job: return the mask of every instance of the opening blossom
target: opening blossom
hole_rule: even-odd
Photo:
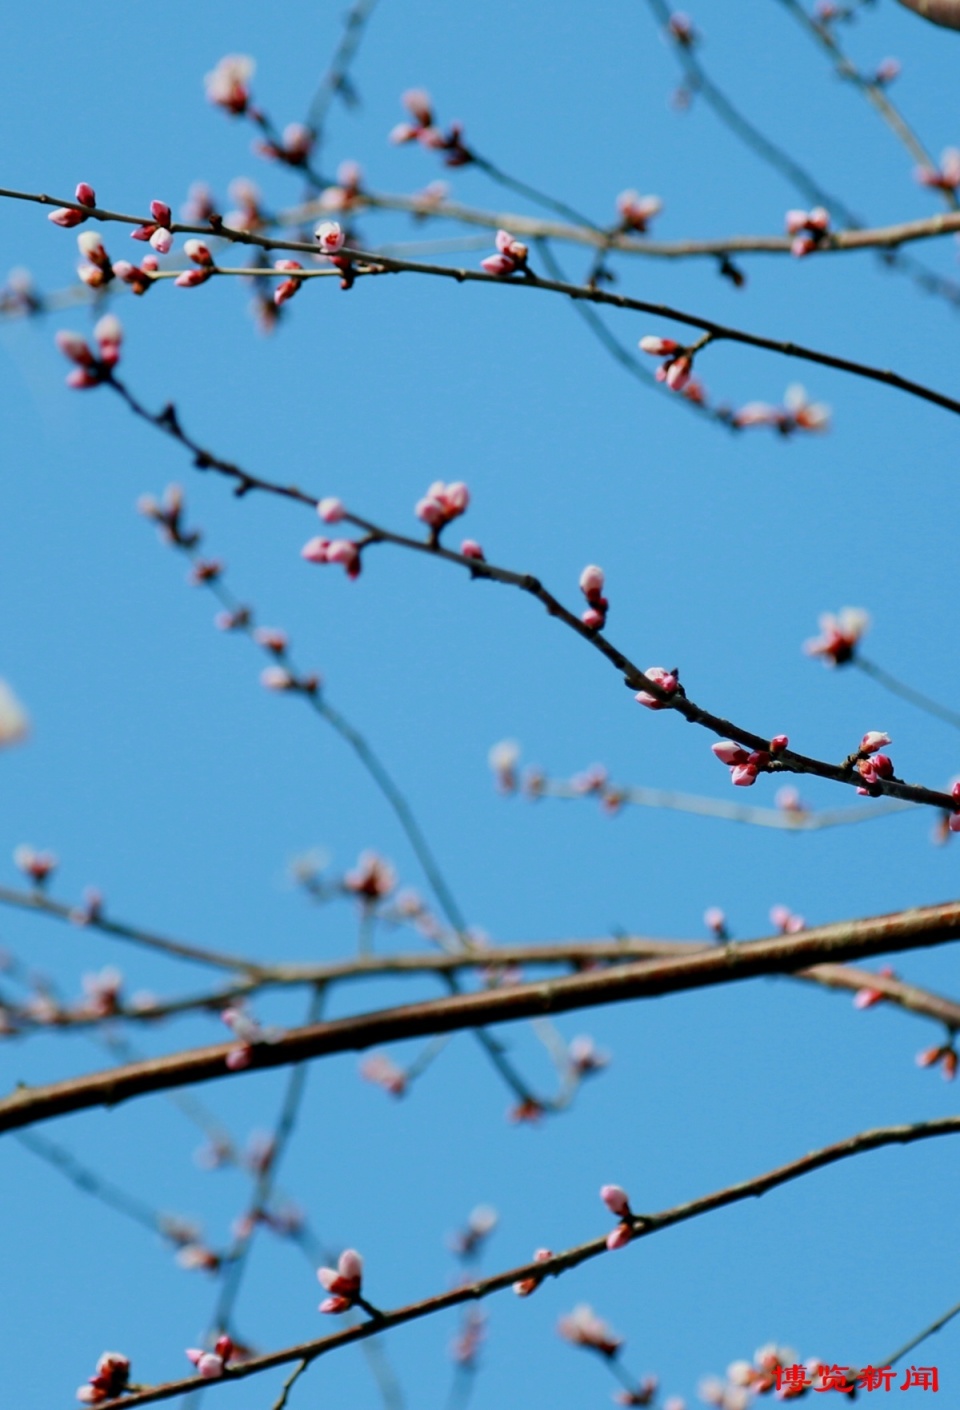
[[[798,430],[821,432],[830,429],[831,409],[824,403],[810,401],[804,388],[799,384],[791,384],[785,391],[783,406],[775,406],[759,401],[747,403],[732,415],[732,424],[740,429],[766,425],[770,426],[782,435],[787,436]]]
[[[227,55],[219,61],[214,69],[205,76],[204,83],[208,100],[233,115],[243,115],[247,110],[250,98],[250,81],[255,71],[255,61],[247,55]]]
[[[330,1294],[318,1307],[321,1312],[331,1314],[339,1314],[348,1310],[355,1304],[360,1294],[362,1284],[363,1262],[362,1257],[355,1250],[347,1249],[340,1256],[336,1270],[324,1266],[317,1270],[317,1277],[324,1289]]]
[[[363,899],[370,901],[381,899],[389,895],[395,888],[397,879],[396,872],[391,863],[373,851],[365,851],[360,855],[356,867],[344,875],[343,884],[345,889]]]
[[[89,1405],[95,1405],[121,1395],[128,1387],[130,1368],[130,1360],[121,1354],[113,1352],[105,1352],[98,1359],[95,1372],[89,1379],[88,1383],[78,1389],[76,1398],[79,1402]]]
[[[822,658],[825,665],[834,666],[846,664],[853,660],[859,641],[869,628],[870,617],[863,609],[845,607],[836,615],[824,614],[819,617],[821,636],[807,641],[804,645],[805,654]]]
[[[676,670],[670,671],[658,666],[645,668],[644,675],[668,695],[676,694],[679,689],[679,678]],[[657,710],[668,708],[668,704],[648,691],[641,691],[635,695],[635,700],[650,709]]]
[[[527,267],[528,246],[514,237],[508,232],[502,229],[497,232],[495,240],[497,253],[487,257],[481,261],[481,266],[488,274],[500,277],[507,277],[519,271],[525,271]]]

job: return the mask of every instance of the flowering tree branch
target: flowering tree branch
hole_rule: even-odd
[[[261,1070],[341,1052],[362,1050],[397,1040],[463,1031],[480,1025],[550,1015],[632,999],[651,998],[773,974],[789,974],[828,961],[833,963],[944,944],[960,936],[960,903],[952,903],[818,927],[791,935],[725,945],[673,959],[626,964],[600,972],[535,982],[377,1011],[291,1030],[250,1046],[248,1069]],[[135,1096],[234,1075],[237,1068],[227,1065],[235,1046],[229,1043],[180,1052],[37,1087],[20,1087],[0,1102],[0,1133],[56,1116],[100,1106],[114,1106]]]
[[[216,1383],[225,1384],[295,1362],[312,1362],[321,1356],[369,1337],[533,1280],[535,1285],[548,1277],[556,1277],[588,1261],[607,1254],[610,1249],[607,1234],[558,1253],[457,1287],[451,1290],[378,1315],[342,1331],[250,1359],[229,1367]],[[904,1145],[960,1132],[960,1117],[948,1117],[926,1122],[875,1128],[822,1148],[758,1176],[652,1214],[628,1215],[629,1241],[635,1241],[746,1199],[758,1198],[777,1187],[849,1158],[894,1144]],[[101,1410],[129,1410],[191,1392],[206,1383],[201,1378],[189,1377],[141,1389],[121,1398],[101,1401]]]

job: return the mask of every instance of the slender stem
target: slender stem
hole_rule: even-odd
[[[920,709],[954,727],[960,729],[960,713],[952,710],[940,704],[927,695],[895,677],[880,666],[856,652],[852,659],[852,663],[868,676],[889,691]]]

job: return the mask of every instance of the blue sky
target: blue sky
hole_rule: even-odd
[[[606,663],[521,596],[384,547],[369,556],[359,583],[299,560],[317,521],[297,507],[231,495],[103,393],[68,394],[53,331],[88,324],[80,312],[0,327],[4,632],[0,668],[31,711],[33,739],[1,759],[0,859],[24,841],[59,853],[58,895],[101,885],[113,913],[212,945],[270,958],[332,958],[357,943],[351,908],[312,909],[287,883],[289,857],[322,846],[340,869],[374,846],[417,888],[424,881],[396,823],[350,753],[299,704],[261,690],[257,654],[211,627],[213,607],[134,510],[137,496],[179,480],[236,594],[291,634],[299,661],[323,672],[331,701],[368,735],[410,797],[469,920],[503,941],[634,933],[698,937],[706,905],[723,905],[738,936],[766,933],[770,905],[785,902],[813,923],[947,899],[956,893],[957,847],[933,848],[926,814],[802,837],[636,808],[611,821],[593,805],[503,800],[492,789],[485,755],[504,736],[557,777],[602,760],[620,781],[731,796],[705,735],[637,707]],[[269,477],[297,481],[399,529],[432,479],[466,479],[474,497],[465,525],[495,561],[536,572],[572,605],[585,562],[607,571],[611,636],[642,664],[679,665],[692,697],[750,727],[839,760],[868,728],[887,729],[899,773],[939,787],[960,770],[958,738],[851,671],[828,673],[800,653],[821,611],[862,604],[873,617],[868,654],[949,704],[960,697],[954,574],[958,428],[948,413],[865,382],[736,347],[710,348],[699,371],[718,399],[777,401],[794,380],[835,409],[827,437],[730,436],[624,376],[560,300],[403,277],[362,282],[346,296],[325,280],[301,292],[275,337],[258,336],[235,281],[123,300],[125,378],[152,407],[172,398],[197,439]],[[452,1273],[444,1236],[481,1200],[501,1211],[486,1266],[503,1267],[603,1230],[597,1186],[618,1179],[641,1210],[674,1204],[871,1125],[950,1113],[954,1092],[912,1059],[938,1032],[896,1011],[854,1012],[848,998],[769,981],[563,1019],[564,1036],[590,1031],[614,1058],[568,1115],[531,1130],[504,1122],[508,1096],[469,1037],[459,1037],[403,1103],[360,1082],[352,1056],[316,1064],[283,1180],[330,1242],[364,1250],[371,1298],[390,1306],[440,1289]],[[772,1338],[845,1365],[883,1356],[957,1299],[956,1238],[944,1214],[958,1159],[950,1141],[876,1153],[588,1265],[525,1301],[494,1298],[474,1406],[607,1404],[604,1367],[555,1340],[556,1316],[587,1300],[627,1338],[626,1361],[694,1402],[695,1381]],[[678,70],[643,4],[455,6],[381,0],[354,71],[362,106],[332,115],[326,162],[358,158],[374,189],[413,190],[446,173],[422,150],[387,145],[403,88],[421,84],[492,161],[606,221],[624,186],[661,195],[663,237],[778,231],[796,195],[697,104],[683,115],[669,105]],[[250,131],[205,104],[201,77],[226,51],[257,56],[256,95],[280,123],[301,117],[337,38],[341,5],[208,4],[185,13],[100,19],[56,0],[5,19],[11,64],[0,105],[3,186],[68,194],[82,178],[114,209],[181,202],[191,181],[253,176],[274,208],[297,198],[298,182],[250,154]],[[104,1347],[126,1350],[144,1382],[184,1373],[217,1289],[7,1138],[0,1153],[6,1300],[0,1315],[22,1410],[68,1402]],[[882,365],[951,390],[958,314],[865,257],[749,261],[745,290],[719,280],[711,264],[619,263],[620,289]],[[935,213],[905,151],[774,4],[701,2],[694,11],[710,72],[765,129],[874,222]],[[48,1134],[154,1206],[197,1215],[221,1244],[246,1195],[240,1176],[196,1170],[197,1135],[165,1101],[152,1099],[55,1123]],[[894,53],[905,63],[894,93],[935,153],[960,138],[951,104],[959,43],[885,0],[843,35],[865,68]],[[183,993],[199,976],[94,935],[5,913],[0,942],[77,995],[82,973],[117,962],[131,987]],[[314,1274],[291,1248],[259,1240],[237,1313],[242,1331],[264,1349],[321,1333]],[[75,240],[29,205],[2,206],[0,268],[28,265],[43,290],[73,278]],[[411,1406],[445,1404],[452,1320],[394,1332],[388,1349]],[[82,1037],[35,1037],[0,1048],[3,1088],[103,1066],[105,1056]],[[283,1077],[226,1082],[202,1094],[240,1136],[273,1122]],[[358,1353],[317,1364],[299,1396],[380,1403]],[[219,1024],[195,1019],[133,1036],[149,1052],[220,1039]],[[949,949],[911,956],[902,973],[950,994],[956,965]],[[457,198],[499,210],[525,207],[467,169],[450,177]],[[956,1327],[923,1349],[946,1391],[960,1372]],[[525,1028],[502,1034],[534,1081],[549,1078],[543,1051]],[[401,1002],[413,986],[378,984],[332,997],[332,1007]],[[209,1397],[266,1410],[278,1388],[266,1378]],[[674,329],[631,314],[608,316],[624,341]],[[419,239],[420,227],[366,217],[369,239]],[[956,275],[956,246],[948,239],[921,252],[931,267]],[[299,1022],[301,998],[260,1005],[269,1022]],[[817,807],[854,801],[812,781],[802,792]],[[774,782],[761,779],[748,801],[770,804]]]

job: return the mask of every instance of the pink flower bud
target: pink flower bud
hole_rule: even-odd
[[[481,267],[489,274],[496,277],[503,277],[513,274],[517,267],[515,261],[506,254],[496,254],[484,258],[481,262]]]
[[[893,742],[888,734],[878,731],[868,731],[861,740],[858,752],[867,755],[873,754],[884,746]]]
[[[720,761],[726,765],[733,766],[746,763],[749,758],[749,754],[743,748],[731,740],[716,742],[711,746],[711,750]]]
[[[633,1239],[633,1231],[630,1225],[624,1222],[619,1224],[606,1238],[606,1246],[611,1252],[624,1247]]]
[[[484,561],[485,556],[481,546],[477,541],[468,538],[463,540],[460,547],[460,552],[461,556],[481,561]]]
[[[736,786],[750,786],[754,784],[757,777],[757,768],[752,764],[748,763],[735,766],[731,770],[731,781]]]
[[[309,540],[301,550],[301,557],[310,562],[317,563],[328,563],[327,552],[331,541],[322,537],[316,537]]]
[[[679,683],[677,676],[661,667],[649,667],[644,672],[645,676],[669,695],[678,691]],[[669,707],[666,703],[648,691],[641,691],[635,697],[636,701],[648,708],[657,710]]]
[[[184,252],[191,261],[202,267],[209,267],[213,265],[213,256],[205,243],[198,239],[189,239],[184,244]]]
[[[773,753],[780,752],[786,749],[789,743],[788,736],[782,734],[773,737],[770,742],[770,751]]]
[[[149,237],[149,244],[160,254],[165,254],[169,252],[173,244],[173,235],[169,230],[159,225]]]
[[[432,124],[433,118],[432,101],[429,93],[422,89],[411,89],[404,92],[401,96],[401,103],[420,126],[428,127]]]
[[[77,238],[77,243],[81,254],[92,264],[102,269],[109,266],[109,260],[99,232],[95,231],[88,231],[80,234]]]
[[[72,228],[84,222],[88,218],[85,214],[72,208],[65,207],[56,209],[48,214],[48,221],[63,228]]]
[[[268,689],[282,691],[293,689],[296,683],[294,678],[288,670],[278,666],[265,668],[260,677],[261,685]]]
[[[109,367],[115,366],[120,358],[120,350],[123,338],[123,330],[119,319],[114,314],[108,314],[99,320],[94,329],[94,336],[99,346],[102,362]]]
[[[332,524],[338,522],[344,517],[345,509],[341,500],[334,497],[328,497],[321,500],[317,506],[318,515],[323,522]]]
[[[581,616],[581,620],[588,629],[597,630],[601,628],[605,625],[606,619],[605,613],[592,607],[584,611]]]
[[[213,1379],[221,1377],[224,1373],[224,1362],[222,1357],[213,1353],[194,1348],[186,1351],[187,1357],[195,1366],[199,1375],[206,1379]]]
[[[82,335],[73,331],[63,330],[55,333],[55,342],[59,350],[70,360],[81,366],[91,366],[95,360],[89,347]]]
[[[85,182],[79,182],[75,190],[75,198],[78,203],[89,208],[95,208],[97,203],[94,190],[91,185]]]
[[[161,226],[167,227],[171,224],[172,216],[171,209],[169,205],[159,200],[152,200],[150,204],[151,215],[156,223]]]
[[[315,236],[323,253],[330,255],[339,251],[345,243],[345,235],[339,223],[331,221],[321,222],[316,228]]]
[[[536,1277],[532,1277],[515,1282],[512,1286],[516,1296],[526,1297],[536,1290],[540,1283],[541,1279]],[[552,1250],[542,1248],[535,1251],[534,1261],[540,1263],[547,1261],[553,1257]]]
[[[724,911],[717,907],[711,907],[704,912],[704,922],[707,928],[718,938],[726,938],[727,930],[727,921]]]
[[[581,590],[590,601],[602,593],[605,580],[603,570],[596,565],[588,565],[581,573],[579,583]]]
[[[174,280],[175,286],[187,288],[196,287],[206,282],[210,278],[211,272],[208,268],[187,269]]]
[[[664,380],[671,390],[679,391],[683,389],[689,381],[692,373],[692,359],[688,356],[682,355],[677,357],[666,367]]]
[[[680,345],[673,339],[647,335],[640,340],[638,346],[642,351],[655,356],[668,356],[680,351]]]
[[[362,1283],[363,1262],[361,1257],[354,1249],[347,1249],[340,1256],[336,1270],[324,1266],[317,1270],[317,1277],[324,1289],[334,1295],[319,1306],[321,1311],[337,1313],[347,1310],[355,1301],[360,1292]]]
[[[631,1212],[629,1198],[624,1189],[617,1185],[603,1185],[600,1191],[600,1197],[611,1213],[621,1218],[630,1216]]]

